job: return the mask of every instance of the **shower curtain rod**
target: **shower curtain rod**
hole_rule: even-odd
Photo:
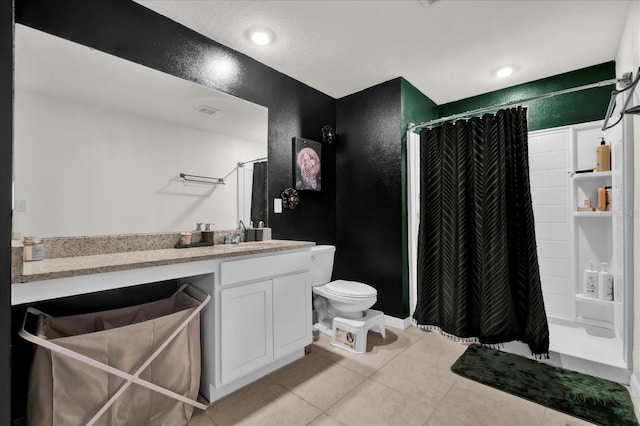
[[[409,132],[420,128],[433,126],[457,119],[470,117],[484,112],[488,112],[505,107],[516,105],[532,101],[584,90],[620,83],[627,85],[631,83],[631,78],[625,74],[623,78],[619,78],[604,80],[599,82],[562,90],[552,92],[540,95],[490,106],[452,115],[446,117],[428,121],[418,124],[414,124],[410,123],[408,127]]]
[[[243,162],[238,162],[237,165],[239,167],[243,167],[246,165],[244,164],[254,163],[262,161],[265,161],[269,158],[265,157],[261,157],[256,159]]]

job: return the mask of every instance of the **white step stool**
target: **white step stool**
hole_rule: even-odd
[[[360,319],[349,319],[337,317],[333,318],[333,325],[331,341],[332,345],[342,348],[354,353],[365,353],[367,346],[367,331],[372,330],[378,332],[384,338],[386,337],[383,312],[369,309],[365,311],[364,317]]]

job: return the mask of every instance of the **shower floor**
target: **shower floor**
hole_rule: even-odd
[[[623,349],[621,339],[615,337],[613,331],[606,329],[595,327],[589,327],[588,330],[579,325],[560,324],[549,321],[550,345],[550,350],[557,353],[609,365],[615,367],[626,368],[627,366],[623,358]]]
[[[615,337],[612,331],[603,328],[586,326],[586,328],[579,324],[567,323],[557,323],[549,317],[550,347],[550,359],[537,360],[546,363],[628,385],[630,381],[630,372],[623,358],[623,349],[621,340]],[[504,344],[502,350],[527,357],[531,357],[531,352],[528,346],[521,342],[513,341]]]

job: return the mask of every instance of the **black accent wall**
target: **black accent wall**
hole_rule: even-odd
[[[12,176],[13,108],[13,1],[1,1],[0,6],[0,242],[0,307],[0,424],[9,426],[11,419],[11,320],[10,283],[11,267],[10,260]]]
[[[397,78],[340,99],[337,104],[337,164],[336,187],[337,243],[333,278],[361,281],[375,287],[378,292],[378,300],[374,308],[397,318],[404,318],[402,279],[403,264],[402,225],[402,180],[401,167],[402,157],[401,134],[401,79]]]

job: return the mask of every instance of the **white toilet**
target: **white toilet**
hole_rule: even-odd
[[[366,336],[369,329],[376,331],[385,337],[384,318],[383,312],[369,309],[377,300],[377,292],[375,288],[359,282],[341,280],[331,281],[335,250],[335,246],[325,245],[311,247],[312,262],[311,267],[311,283],[314,295],[313,305],[316,311],[317,321],[314,327],[332,338],[332,344],[357,353],[362,353],[366,351]]]

